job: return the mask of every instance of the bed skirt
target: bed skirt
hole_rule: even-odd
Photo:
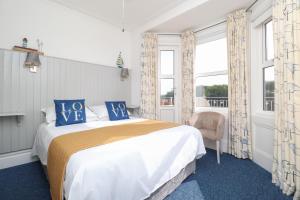
[[[194,160],[185,167],[185,168],[181,170],[181,172],[172,179],[166,183],[158,189],[153,193],[152,193],[150,197],[145,200],[162,200],[164,199],[173,192],[176,188],[180,186],[183,181],[189,176],[194,173],[195,173],[196,169],[196,160]]]
[[[150,197],[145,200],[162,200],[164,199],[174,191],[177,187],[181,185],[181,184],[185,179],[196,171],[196,160],[195,160],[190,163],[183,169],[180,172],[180,173],[173,178],[155,191],[156,192],[152,193]],[[48,180],[47,170],[47,166],[42,165],[44,166],[43,167],[45,174]]]

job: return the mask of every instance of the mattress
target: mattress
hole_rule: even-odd
[[[156,131],[150,134],[145,135],[87,149],[76,153],[71,156],[66,168],[66,174],[64,184],[64,195],[66,199],[77,200],[112,199],[133,200],[146,199],[159,188],[165,184],[177,175],[191,162],[205,154],[205,150],[201,134],[198,130],[190,126],[181,125],[183,126]],[[134,118],[132,119],[117,121],[97,121],[86,123],[59,127],[55,127],[54,124],[41,124],[38,130],[33,147],[33,155],[38,155],[43,165],[47,165],[47,154],[49,145],[54,138],[61,135],[90,129],[142,121],[146,119],[140,119]]]

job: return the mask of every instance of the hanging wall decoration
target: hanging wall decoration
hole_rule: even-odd
[[[116,62],[117,67],[122,68],[124,67],[124,62],[122,58],[122,53],[120,52]]]

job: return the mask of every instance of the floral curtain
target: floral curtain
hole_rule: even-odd
[[[300,0],[274,0],[273,5],[273,16],[274,38],[275,57],[274,61],[275,67],[275,125],[274,148],[272,176],[272,181],[282,189],[285,194],[289,195],[294,194],[294,200],[300,199]]]
[[[185,123],[184,124],[189,120],[192,115],[194,111],[194,76],[193,72],[194,64],[195,50],[196,42],[194,33],[191,31],[187,31],[182,34],[181,38],[182,48],[182,93],[181,104],[182,110],[181,115],[182,123]]]
[[[252,136],[250,127],[250,116],[249,93],[249,71],[247,61],[247,16],[245,10],[241,9],[234,12],[229,15],[227,21],[227,30],[228,52],[228,60],[229,70],[228,74],[229,82],[228,88],[229,110],[229,152],[238,158],[244,159],[248,158],[252,159]]]
[[[143,37],[142,49],[141,62],[141,101],[140,110],[141,114],[144,118],[153,119],[157,119],[156,110],[156,101],[157,79],[157,60],[158,44],[157,35],[153,33],[145,33]]]

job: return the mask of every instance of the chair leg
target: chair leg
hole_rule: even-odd
[[[219,143],[220,141],[219,147],[221,156],[223,154],[222,145],[222,141],[220,139]]]
[[[217,140],[216,143],[217,157],[217,161],[219,165],[220,163],[220,141]]]

